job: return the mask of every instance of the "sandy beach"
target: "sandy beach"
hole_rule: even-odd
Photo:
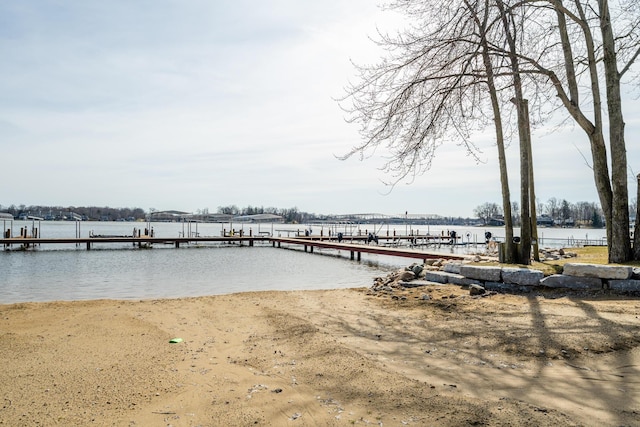
[[[535,296],[504,295],[476,298],[458,286],[435,285],[376,295],[368,289],[250,293],[182,299],[130,301],[107,300],[0,305],[0,397],[0,424],[10,426],[56,425],[65,426],[345,426],[349,425],[420,426],[640,426],[640,300],[609,295],[557,295]]]

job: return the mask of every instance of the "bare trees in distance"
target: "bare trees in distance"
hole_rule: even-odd
[[[575,226],[582,226],[598,228],[604,227],[604,219],[602,210],[598,203],[584,201],[572,203],[564,199],[560,200],[552,196],[546,203],[536,202],[536,209],[540,216],[538,219],[545,218],[544,222],[548,224],[550,218],[556,225]],[[499,204],[491,202],[487,202],[477,206],[474,210],[474,215],[478,218],[486,225],[497,219],[501,220],[503,209]],[[519,215],[519,207],[517,203],[512,203],[512,215],[517,218]],[[514,225],[520,225],[517,220]],[[635,209],[635,205],[629,207]]]

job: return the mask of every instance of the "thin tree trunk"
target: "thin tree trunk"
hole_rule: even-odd
[[[533,162],[529,116],[528,101],[524,100],[526,112],[526,122],[528,146],[528,152],[530,164],[529,173],[530,171],[529,180],[530,189],[529,191],[531,215],[531,225],[532,229],[531,231],[533,251],[533,257],[535,261],[540,261],[537,228],[537,221],[535,187]]]
[[[637,187],[636,210],[636,216],[634,229],[633,256],[633,260],[640,260],[640,174],[638,174],[636,178],[637,180]]]
[[[520,142],[521,208],[521,228],[519,262],[525,265],[531,264],[531,222],[529,198],[530,183],[529,185],[530,166],[529,151],[528,146],[530,142],[526,126],[526,107],[524,99],[515,39],[511,31],[508,17],[502,0],[496,0],[496,3],[499,8],[506,38],[509,46],[509,56],[514,87],[515,97],[514,102],[517,108],[519,141]]]
[[[518,131],[520,135],[520,158],[521,180],[521,222],[520,263],[528,266],[531,262],[531,230],[532,224],[531,219],[530,192],[530,169],[531,167],[529,155],[530,149],[529,150],[530,141],[527,137],[526,122],[526,101],[523,97],[520,78],[513,79],[516,95],[516,102],[518,113]],[[519,67],[515,66],[514,73],[519,73]]]
[[[515,246],[513,239],[513,223],[510,191],[508,179],[508,170],[506,160],[503,127],[500,108],[495,82],[493,66],[489,53],[489,47],[486,35],[489,6],[487,0],[485,0],[485,15],[481,23],[474,10],[474,18],[480,31],[482,54],[483,61],[487,77],[487,84],[492,106],[496,136],[496,142],[498,151],[499,169],[501,185],[502,203],[504,220],[505,232],[504,262],[510,264],[515,262],[516,255]],[[472,9],[468,2],[465,2],[470,11]]]

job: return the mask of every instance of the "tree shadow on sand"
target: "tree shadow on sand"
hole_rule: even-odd
[[[636,379],[640,373],[640,324],[636,316],[640,310],[638,299],[614,300],[574,297],[547,299],[541,296],[511,296],[508,301],[460,297],[416,302],[372,304],[372,309],[358,314],[357,321],[348,316],[349,305],[313,319],[314,323],[341,335],[342,340],[357,351],[386,366],[392,366],[407,376],[439,386],[455,387],[460,392],[478,397],[490,395],[524,401],[545,410],[552,409],[560,411],[586,425],[602,422],[618,425],[631,425],[636,422],[640,405],[640,385]],[[596,419],[583,416],[587,413],[596,415]]]

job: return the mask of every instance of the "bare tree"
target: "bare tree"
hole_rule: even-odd
[[[631,258],[629,228],[626,150],[624,136],[624,124],[620,91],[620,79],[631,67],[640,52],[640,14],[634,2],[616,1],[616,16],[623,24],[616,35],[612,24],[610,4],[607,0],[573,0],[565,4],[560,0],[524,1],[541,9],[553,9],[557,20],[547,22],[550,27],[557,28],[562,52],[564,75],[559,72],[557,56],[552,50],[535,55],[531,52],[521,52],[522,57],[538,72],[547,76],[564,108],[588,136],[591,146],[594,178],[606,222],[610,262],[622,262]],[[603,99],[605,99],[609,122],[609,154],[603,125]],[[588,83],[589,91],[585,100],[580,98],[580,87]],[[601,88],[601,70],[606,84],[606,96],[603,96]],[[611,162],[610,169],[608,155]]]
[[[553,197],[549,199],[548,200],[546,206],[546,212],[550,217],[554,219],[558,217],[559,206],[559,202],[557,198]]]
[[[364,143],[354,147],[343,158],[359,155],[384,147],[391,153],[383,169],[394,177],[388,185],[394,185],[402,179],[410,178],[429,169],[437,147],[446,141],[456,141],[475,157],[478,153],[471,137],[473,130],[484,127],[493,121],[496,133],[506,235],[505,261],[513,262],[513,227],[500,102],[496,85],[488,35],[492,30],[490,0],[464,0],[457,2],[430,1],[398,1],[389,6],[401,10],[418,23],[398,35],[380,34],[379,44],[387,49],[388,56],[376,66],[359,67],[360,81],[348,88],[346,98],[353,103],[346,109],[350,115],[349,120],[360,124]],[[483,111],[489,97],[492,115],[488,118]]]
[[[521,21],[520,29],[524,30],[524,39],[528,41],[517,53],[521,66],[518,74],[531,77],[535,74],[545,76],[550,86],[538,88],[544,92],[554,91],[561,105],[585,132],[590,141],[594,179],[604,214],[607,230],[610,262],[626,261],[631,257],[629,231],[626,148],[624,137],[624,124],[620,92],[622,76],[631,69],[632,65],[640,54],[640,8],[635,1],[618,0],[612,10],[609,0],[570,0],[565,3],[561,0],[495,0],[497,6],[509,17],[518,17]],[[509,46],[494,45],[495,54],[513,57],[513,51]],[[609,120],[608,151],[603,122],[605,101]],[[601,79],[606,83],[606,97],[601,90]],[[540,34],[546,34],[548,38],[535,42]],[[615,11],[615,19],[611,18],[611,10]],[[615,29],[612,22],[620,23]],[[580,91],[587,86],[588,92]],[[537,33],[531,34],[532,28]]]
[[[487,225],[491,219],[494,219],[498,217],[501,210],[499,206],[495,203],[490,203],[488,202],[478,206],[474,210],[474,214],[481,220],[482,220],[484,225]]]
[[[360,81],[347,87],[347,95],[342,101],[351,100],[351,105],[345,108],[349,115],[348,120],[359,124],[363,142],[350,150],[342,159],[358,154],[364,156],[369,152],[383,147],[388,153],[388,159],[382,169],[391,174],[391,180],[386,183],[392,186],[404,179],[413,177],[429,169],[437,148],[444,140],[456,140],[475,156],[478,151],[469,138],[469,124],[478,117],[478,93],[473,87],[477,80],[475,62],[478,48],[465,42],[465,37],[473,37],[473,27],[463,9],[444,5],[437,19],[424,24],[426,29],[410,28],[396,35],[380,34],[377,43],[386,49],[388,54],[381,62],[372,66],[358,67]],[[423,6],[425,10],[430,2],[414,2],[399,2],[389,7],[405,8],[408,16],[420,17],[416,7]]]
[[[418,23],[395,37],[381,35],[380,44],[388,50],[388,57],[375,66],[361,68],[361,82],[349,88],[347,98],[353,100],[351,120],[360,123],[364,142],[351,150],[344,158],[357,154],[362,156],[381,147],[389,150],[390,156],[384,169],[393,175],[390,185],[428,169],[438,146],[446,141],[458,140],[472,155],[477,153],[471,138],[472,131],[494,121],[497,139],[503,142],[501,115],[505,105],[499,94],[511,89],[516,108],[520,148],[521,196],[520,205],[522,242],[520,256],[522,262],[528,263],[535,212],[529,122],[529,94],[547,96],[546,102],[534,102],[537,108],[550,112],[557,108],[564,109],[585,132],[590,141],[593,174],[607,228],[610,262],[626,261],[632,256],[629,232],[627,165],[621,92],[621,78],[629,71],[640,54],[640,7],[635,0],[456,0],[449,2],[430,0],[396,0],[391,6],[402,9]],[[634,243],[636,256],[640,257],[640,233],[636,233]],[[508,212],[509,196],[503,185],[503,209]],[[603,119],[605,105],[609,121],[608,140]],[[488,102],[492,112],[490,120],[482,111]],[[498,142],[499,159],[503,155]],[[606,93],[600,89],[604,80]],[[554,94],[558,102],[550,100]],[[502,180],[503,162],[500,162]]]
[[[504,222],[505,226],[505,240],[504,263],[513,263],[516,258],[514,242],[512,212],[508,179],[508,170],[506,160],[505,142],[501,110],[494,70],[494,66],[492,62],[490,45],[488,39],[490,16],[490,0],[474,2],[468,0],[464,0],[465,5],[472,15],[477,28],[483,64],[486,75],[487,90],[491,101],[498,154]]]
[[[521,199],[521,237],[519,262],[530,265],[532,236],[531,201],[531,151],[530,147],[531,143],[530,135],[528,103],[523,94],[523,87],[520,69],[520,61],[518,53],[521,49],[517,45],[516,40],[522,24],[518,25],[511,9],[507,8],[502,0],[494,0],[500,14],[500,19],[502,23],[507,44],[507,53],[512,74],[514,95],[513,102],[517,107],[518,129],[520,147]]]

